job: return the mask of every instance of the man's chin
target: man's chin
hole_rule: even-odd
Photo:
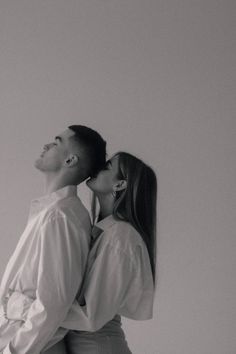
[[[41,170],[41,166],[40,168],[41,164],[41,159],[39,158],[37,159],[36,159],[34,163],[34,167],[39,170]]]

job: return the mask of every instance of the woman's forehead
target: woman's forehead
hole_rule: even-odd
[[[118,164],[118,159],[119,161],[118,155],[115,155],[111,157],[108,161],[113,165],[117,166]]]

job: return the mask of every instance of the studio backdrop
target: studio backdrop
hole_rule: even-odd
[[[235,210],[236,153],[235,44],[235,23],[236,1],[198,0],[43,0],[0,0],[0,138],[1,169],[0,178],[0,272],[1,276],[26,223],[30,201],[44,193],[44,178],[34,167],[34,162],[45,144],[71,124],[84,124],[99,131],[107,142],[109,156],[121,150],[135,154],[153,167],[158,176],[157,277],[153,320],[144,322],[122,321],[133,354],[236,354],[236,292],[235,271],[236,267]],[[84,186],[79,192],[85,204],[89,206],[89,193]]]

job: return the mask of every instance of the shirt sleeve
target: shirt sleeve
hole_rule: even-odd
[[[121,307],[126,295],[129,291],[129,287],[133,277],[135,276],[135,271],[133,262],[125,253],[120,250],[116,250],[109,245],[107,245],[98,256],[86,276],[85,286],[83,288],[85,305],[81,307],[77,299],[73,304],[65,320],[62,324],[64,328],[76,330],[95,331],[99,329],[115,316]]]
[[[3,354],[39,354],[53,336],[65,317],[76,295],[81,284],[83,271],[85,266],[88,249],[85,239],[85,235],[80,235],[80,231],[77,226],[65,216],[51,218],[42,226],[38,244],[39,250],[38,273],[36,281],[36,298],[33,302],[28,312],[26,321],[20,328],[3,352]]]

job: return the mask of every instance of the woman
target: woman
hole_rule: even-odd
[[[121,325],[120,316],[138,320],[144,320],[152,317],[153,300],[155,277],[155,258],[156,240],[155,236],[156,214],[156,197],[157,187],[156,176],[152,169],[139,159],[130,154],[123,152],[119,152],[108,161],[105,168],[94,177],[87,181],[88,186],[99,200],[100,208],[99,220],[93,228],[91,249],[88,259],[88,263],[80,298],[74,303],[62,327],[70,330],[65,338],[67,349],[67,353],[72,354],[130,354]],[[29,301],[18,305],[24,306],[22,321],[26,317],[29,306]],[[8,318],[13,318],[13,314],[7,313]]]

